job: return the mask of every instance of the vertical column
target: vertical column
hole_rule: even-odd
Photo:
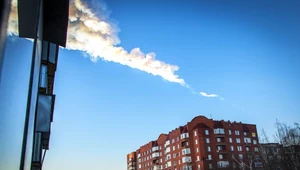
[[[56,68],[57,65],[58,45],[45,41],[43,41],[42,54],[42,60],[40,69],[40,73],[38,93],[37,107],[36,114],[34,134],[34,145],[32,159],[32,170],[41,170],[43,162],[46,152],[49,148],[50,133],[51,123],[53,119],[53,114],[55,99],[55,95],[53,95],[53,87]]]

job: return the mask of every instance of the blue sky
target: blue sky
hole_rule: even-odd
[[[145,53],[155,52],[157,60],[181,67],[175,74],[179,76],[198,93],[202,91],[211,94],[216,94],[226,99],[204,97],[198,94],[193,94],[190,89],[183,86],[137,69],[122,65],[116,62],[110,62],[100,59],[96,62],[92,62],[88,54],[78,50],[61,49],[56,73],[55,88],[56,99],[54,121],[52,127],[50,149],[45,160],[44,170],[56,169],[104,169],[117,170],[126,168],[126,154],[151,140],[155,140],[161,132],[167,132],[190,121],[195,116],[202,115],[219,120],[233,120],[256,124],[259,132],[263,127],[271,135],[274,131],[274,123],[276,119],[289,124],[300,121],[299,97],[300,77],[300,47],[300,24],[298,20],[300,16],[300,11],[296,9],[300,4],[295,1],[227,1],[217,0],[197,1],[167,0],[162,2],[158,0],[144,1],[123,1],[111,0],[106,2],[107,9],[99,10],[98,1],[87,1],[88,6],[100,17],[104,16],[119,31],[118,36],[120,43],[116,45],[128,51],[137,47]],[[7,55],[17,55],[30,47],[31,42],[10,37],[7,47]],[[16,46],[20,51],[13,50]]]

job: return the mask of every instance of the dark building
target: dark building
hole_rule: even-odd
[[[197,116],[185,125],[177,128],[166,134],[161,134],[158,139],[150,142],[140,147],[135,151],[127,155],[128,170],[159,170],[163,169],[170,170],[195,170],[218,169],[239,169],[244,166],[245,168],[250,166],[254,169],[261,169],[262,165],[260,161],[258,139],[256,125],[250,124],[244,124],[240,122],[222,121],[211,120],[203,116]]]
[[[53,0],[49,1],[39,0],[17,0],[18,26],[19,36],[23,38],[28,38],[33,40],[32,53],[29,58],[30,67],[28,71],[29,76],[27,86],[23,88],[22,93],[27,94],[24,101],[10,96],[16,96],[14,87],[18,84],[16,79],[12,79],[16,76],[14,73],[15,68],[8,68],[4,69],[4,61],[8,66],[13,62],[19,62],[21,56],[17,55],[8,56],[3,54],[6,37],[6,30],[8,23],[8,17],[10,10],[10,1],[6,0],[0,2],[1,14],[0,12],[1,39],[0,46],[0,100],[2,103],[0,107],[0,165],[0,170],[38,170],[42,169],[42,164],[49,146],[51,130],[51,123],[53,120],[53,114],[55,99],[53,92],[55,73],[57,65],[59,46],[66,46],[66,40],[68,20],[69,0]],[[24,107],[15,109],[14,103],[16,101]],[[3,103],[10,103],[9,110]]]
[[[285,146],[281,144],[277,143],[262,143],[261,146],[261,152],[260,150],[263,160],[263,165],[265,170],[298,170],[300,167],[300,145],[291,145]]]

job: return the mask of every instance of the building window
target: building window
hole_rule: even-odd
[[[247,132],[244,132],[244,136],[247,136]]]
[[[182,155],[188,154],[192,153],[190,151],[190,148],[186,148],[182,150]]]
[[[189,134],[188,133],[184,133],[182,134],[181,135],[181,139],[188,138],[189,136]]]
[[[241,142],[240,138],[236,138],[236,143],[241,143]]]
[[[219,159],[223,159],[223,155],[221,154],[219,154]]]
[[[251,139],[249,138],[244,138],[244,142],[247,144],[250,144],[251,143]]]
[[[197,161],[200,161],[200,157],[198,155],[197,157]]]
[[[197,138],[195,141],[196,144],[198,144]]]
[[[229,138],[229,142],[232,143],[232,138]]]
[[[209,164],[209,169],[212,169],[213,168],[212,164]]]
[[[179,143],[177,146],[178,150],[180,147]]]
[[[197,136],[197,131],[194,131],[194,136]]]
[[[175,146],[172,147],[173,151],[175,150]]]
[[[223,128],[216,128],[218,129],[214,129],[214,134],[224,134],[225,133]]]
[[[221,138],[217,138],[217,142],[221,142]]]
[[[162,163],[162,159],[160,159],[161,164]]]
[[[192,161],[190,156],[184,156],[186,157],[182,157],[182,163],[189,162],[191,162]]]
[[[172,145],[175,141],[174,138],[173,140],[172,138]]]
[[[197,147],[196,150],[197,154],[199,151],[199,149]]]
[[[237,149],[238,151],[242,151],[242,147],[241,146],[237,146]]]
[[[239,154],[239,159],[243,160],[241,159],[243,159],[243,155],[241,154]]]
[[[158,153],[161,155],[159,156],[162,156],[162,152]]]
[[[209,130],[205,130],[205,135],[209,135]]]
[[[208,155],[208,160],[212,160],[212,156],[210,155]]]
[[[252,137],[256,137],[256,133],[253,132],[252,135]]]
[[[178,162],[179,166],[181,163],[179,159]]]
[[[217,146],[217,150],[219,151],[223,150],[223,147],[221,146]]]
[[[237,130],[235,130],[235,135],[240,135],[239,131]]]
[[[176,153],[174,153],[173,156],[174,159],[176,157]]]
[[[246,151],[249,151],[249,147],[245,147]]]
[[[258,152],[258,148],[256,147],[254,147],[254,151],[257,152]]]
[[[234,146],[231,146],[231,151],[234,151]]]
[[[211,148],[212,147],[208,146],[208,152],[211,152]]]
[[[206,138],[206,143],[210,143],[210,142],[209,138]]]
[[[165,151],[165,153],[169,153],[170,151],[170,147],[167,147]]]
[[[232,134],[230,129],[229,131],[228,129],[228,134],[231,135]]]
[[[253,140],[253,144],[257,144],[257,141],[255,140]]]

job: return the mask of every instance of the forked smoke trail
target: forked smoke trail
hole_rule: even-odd
[[[121,47],[117,46],[121,42],[118,36],[119,28],[114,24],[113,24],[109,18],[108,12],[105,7],[105,5],[99,5],[98,1],[95,1],[95,6],[100,7],[96,10],[90,9],[87,4],[86,4],[80,0],[71,0],[69,10],[69,22],[66,49],[79,50],[90,55],[92,61],[97,61],[99,58],[104,60],[113,62],[128,66],[151,74],[157,76],[159,76],[168,81],[179,84],[190,89],[192,88],[186,83],[184,79],[180,78],[176,73],[180,68],[176,65],[168,64],[155,58],[156,54],[152,52],[145,54],[139,48],[135,48],[130,51],[128,51]],[[18,35],[17,0],[13,0],[8,30],[9,35]],[[201,95],[205,97],[212,97],[208,95]]]
[[[179,70],[179,66],[166,63],[155,58],[155,53],[143,53],[139,48],[135,48],[130,51],[126,51],[124,48],[115,46],[120,43],[117,26],[111,23],[107,16],[101,16],[101,12],[97,15],[84,3],[80,0],[74,0],[70,2],[69,22],[67,44],[67,48],[69,49],[82,51],[90,55],[92,60],[95,61],[100,58],[104,60],[119,63],[151,74],[156,76],[160,76],[164,79],[170,82],[178,83],[184,86],[187,86],[185,81],[176,74],[175,72]],[[13,2],[12,13],[10,19],[9,34],[17,34],[17,18],[16,1]],[[105,13],[104,9],[98,9]]]

